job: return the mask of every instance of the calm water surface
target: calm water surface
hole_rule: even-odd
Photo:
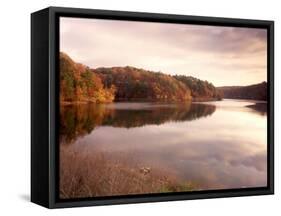
[[[147,167],[152,171],[159,170],[184,182],[195,182],[199,189],[220,189],[267,186],[267,133],[267,119],[266,104],[243,100],[222,100],[224,101],[184,104],[136,103],[116,103],[100,105],[87,105],[65,106],[61,108],[61,148],[70,148],[77,153],[86,151],[94,156],[99,153],[107,156],[107,160],[116,161],[125,161],[133,170],[142,167]]]

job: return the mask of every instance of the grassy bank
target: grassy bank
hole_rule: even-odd
[[[132,164],[117,160],[111,160],[103,154],[92,155],[86,152],[77,152],[70,147],[62,146],[60,152],[60,198],[64,199],[67,198],[77,198],[103,196],[108,196],[132,194],[143,194],[167,192],[190,191],[198,189],[196,184],[189,182],[180,183],[176,178],[165,173],[163,171],[148,167],[136,166],[128,166]]]

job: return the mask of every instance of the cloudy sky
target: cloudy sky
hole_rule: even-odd
[[[86,65],[92,68],[102,67],[125,66],[132,66],[154,71],[159,71],[169,74],[179,74],[188,75],[212,82],[215,86],[236,85],[246,85],[266,81],[267,31],[264,29],[225,27],[158,23],[123,21],[77,18],[60,18],[60,50],[66,53],[75,61]]]

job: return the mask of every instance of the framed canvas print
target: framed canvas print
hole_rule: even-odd
[[[31,17],[31,99],[31,132],[31,201],[49,208],[194,199],[273,194],[274,172],[273,136],[274,128],[273,35],[274,21],[205,17],[67,8],[51,7],[34,13]]]

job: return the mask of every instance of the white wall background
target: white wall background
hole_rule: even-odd
[[[31,0],[23,1],[8,0],[1,2],[0,13],[0,51],[1,55],[0,72],[0,132],[1,136],[0,143],[1,147],[0,154],[0,215],[80,215],[107,215],[112,214],[121,215],[188,215],[251,215],[265,215],[270,214],[274,215],[281,210],[280,171],[280,134],[276,133],[280,130],[280,99],[281,77],[279,72],[280,64],[279,60],[281,49],[278,38],[281,38],[281,17],[279,1],[275,0],[254,1],[236,0],[213,0],[209,1],[197,0],[171,0],[167,1],[147,0],[134,1],[130,0],[81,0],[77,1],[63,0]],[[275,148],[276,194],[272,196],[265,196],[230,198],[154,203],[80,208],[49,210],[29,202],[30,180],[30,13],[49,6],[60,6],[118,10],[196,15],[242,18],[275,20],[275,87],[276,111],[275,115],[276,125]]]

